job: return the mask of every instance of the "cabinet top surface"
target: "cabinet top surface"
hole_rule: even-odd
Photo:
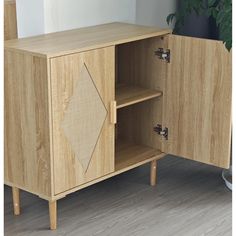
[[[17,50],[22,51],[36,55],[50,58],[89,50],[104,47],[112,46],[125,43],[163,35],[171,33],[171,29],[161,29],[150,27],[136,25],[124,23],[110,23],[108,24],[100,25],[66,31],[59,32],[42,35],[26,38],[11,40],[5,42],[5,49],[10,50]]]

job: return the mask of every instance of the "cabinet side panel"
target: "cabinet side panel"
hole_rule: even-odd
[[[49,120],[48,97],[47,68],[47,60],[29,55],[6,51],[5,54],[5,115],[5,144],[5,182],[20,187],[30,192],[46,196],[51,196],[50,156]]]

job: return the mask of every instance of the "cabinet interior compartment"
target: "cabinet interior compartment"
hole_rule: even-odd
[[[158,68],[159,60],[155,54],[155,51],[164,44],[164,40],[159,37],[128,43],[116,46],[116,92],[117,109],[118,109],[148,100],[156,98],[161,97],[163,93],[160,79],[163,69]]]
[[[154,127],[158,124],[162,124],[163,90],[163,77],[165,76],[166,62],[159,60],[155,54],[155,51],[159,48],[164,46],[165,41],[159,37],[152,38],[120,45],[116,47],[116,84],[117,118],[117,122],[115,131],[116,135],[115,146],[115,167],[116,171],[120,170],[139,163],[148,162],[160,155],[162,155],[161,148],[161,140],[157,133],[154,132]]]

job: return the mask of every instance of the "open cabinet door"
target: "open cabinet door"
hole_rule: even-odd
[[[228,168],[230,164],[231,123],[231,98],[232,94],[231,55],[225,48],[222,42],[218,41],[172,35],[166,37],[171,56],[167,71],[167,76],[164,93],[163,126],[168,128],[168,140],[163,142],[163,151],[167,153],[219,167]]]

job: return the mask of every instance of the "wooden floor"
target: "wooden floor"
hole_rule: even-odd
[[[12,215],[11,194],[10,188],[6,187],[5,192],[5,236],[45,236],[49,235],[68,236],[206,236],[232,236],[231,225],[232,215],[231,192],[225,187],[221,177],[221,170],[216,168],[190,161],[172,157],[168,157],[159,161],[158,186],[154,187],[149,187],[149,165],[146,165],[88,188],[71,195],[66,198],[59,201],[58,206],[58,231],[48,231],[48,206],[47,202],[33,195],[23,192],[21,197],[22,203],[22,215],[17,217]]]

